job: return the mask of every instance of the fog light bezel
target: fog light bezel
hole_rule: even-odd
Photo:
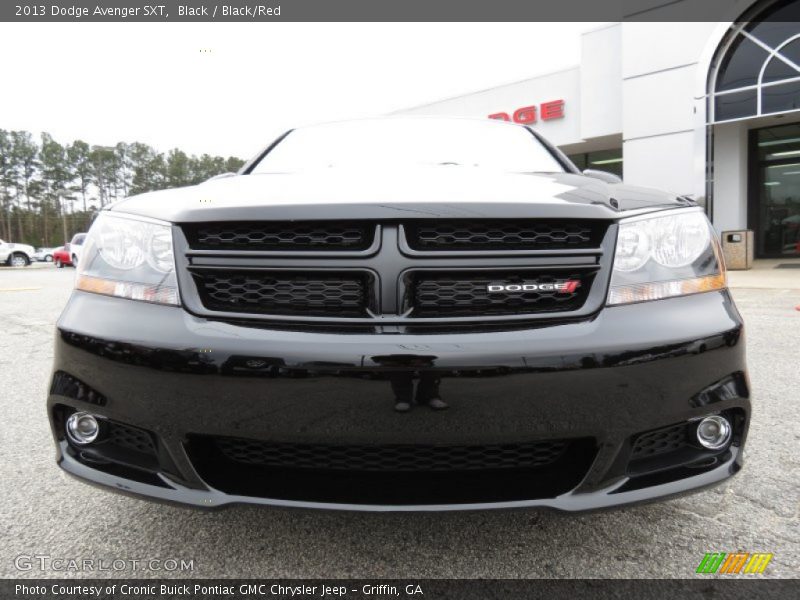
[[[727,447],[731,442],[733,438],[733,425],[729,419],[722,415],[709,415],[699,420],[695,427],[695,437],[698,443],[704,448],[709,450],[718,451]],[[725,433],[720,442],[713,443],[702,437],[700,432],[703,424],[710,421],[718,424],[720,431]]]
[[[77,411],[70,414],[65,421],[64,428],[67,439],[72,443],[82,447],[87,446],[97,441],[100,435],[101,429],[101,419],[94,415],[85,411]],[[95,422],[96,427],[94,433],[89,436],[85,436],[76,432],[77,422],[84,418],[88,418]]]

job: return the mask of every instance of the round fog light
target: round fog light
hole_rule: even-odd
[[[85,445],[95,441],[99,433],[99,424],[96,418],[90,414],[85,412],[76,412],[69,416],[66,423],[66,432],[69,439],[73,442],[80,445]]]
[[[710,416],[701,420],[697,427],[696,434],[699,443],[706,448],[716,450],[721,448],[728,444],[731,438],[732,433],[732,429],[728,420],[721,416]]]

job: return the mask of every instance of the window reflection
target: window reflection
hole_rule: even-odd
[[[621,179],[623,176],[623,168],[622,147],[609,150],[604,150],[586,153],[573,154],[568,156],[573,163],[582,171],[586,169],[591,169],[609,172],[618,175]]]
[[[758,243],[759,255],[777,257],[800,256],[800,123],[781,127],[762,129],[757,132],[757,151],[759,176],[758,207]]]
[[[719,61],[714,80],[713,107],[713,123],[756,116],[800,110],[800,15],[800,0],[784,0],[775,3],[745,26],[737,25],[726,51]]]

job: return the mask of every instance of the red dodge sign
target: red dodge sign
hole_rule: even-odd
[[[522,124],[532,124],[537,122],[537,111],[538,113],[538,118],[545,121],[564,117],[564,109],[565,103],[563,99],[540,103],[540,106],[534,105],[527,106],[516,109],[511,116],[505,112],[499,112],[489,115],[489,118],[515,122]]]

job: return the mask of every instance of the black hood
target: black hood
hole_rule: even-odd
[[[153,192],[131,197],[114,204],[112,210],[178,223],[235,220],[329,219],[373,218],[388,219],[442,218],[551,218],[616,219],[631,211],[671,208],[693,204],[690,200],[654,190],[604,182],[578,174],[562,173],[508,173],[479,168],[452,166],[433,166],[383,170],[331,169],[293,173],[253,174],[216,179],[194,186]]]

